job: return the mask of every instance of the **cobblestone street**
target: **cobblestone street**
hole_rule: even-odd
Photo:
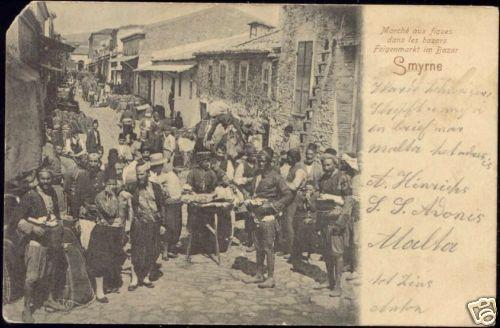
[[[357,301],[357,288],[352,281],[342,280],[343,294],[341,298],[330,298],[327,290],[312,290],[315,280],[324,280],[323,264],[316,258],[303,266],[309,275],[294,272],[290,270],[291,266],[283,259],[277,259],[276,272],[277,286],[273,289],[260,289],[255,285],[248,285],[240,281],[255,269],[254,253],[246,253],[241,246],[231,247],[229,253],[223,254],[223,262],[220,267],[210,259],[202,255],[193,256],[191,264],[186,264],[184,256],[162,263],[162,270],[164,274],[155,284],[155,288],[149,289],[142,287],[133,292],[126,291],[130,277],[126,270],[123,274],[124,285],[118,294],[108,294],[110,304],[102,304],[95,301],[82,308],[77,308],[68,313],[48,313],[41,309],[35,312],[35,321],[42,323],[120,323],[177,324],[200,323],[229,324],[269,324],[334,325],[355,324]],[[4,307],[4,317],[10,321],[19,322],[22,309],[22,299]],[[128,260],[124,268],[130,267]]]
[[[277,257],[275,278],[277,283],[275,289],[260,289],[254,284],[246,284],[241,281],[255,273],[255,252],[247,253],[242,245],[233,245],[227,253],[222,254],[222,263],[219,267],[212,259],[202,255],[193,255],[191,264],[186,263],[184,255],[180,255],[177,259],[160,262],[163,275],[155,284],[155,288],[149,289],[142,287],[130,293],[127,289],[130,279],[130,260],[125,263],[122,276],[124,283],[119,294],[108,294],[109,304],[102,304],[94,301],[90,304],[67,313],[48,313],[41,309],[37,310],[34,315],[36,322],[45,323],[101,323],[194,324],[198,323],[227,324],[255,324],[350,325],[355,324],[358,298],[358,280],[342,280],[343,295],[339,298],[329,297],[328,290],[313,290],[313,284],[327,280],[324,265],[317,254],[313,254],[309,262],[304,262],[300,273],[291,270],[291,265],[283,258]],[[88,108],[88,104],[78,98],[82,110],[88,115],[99,120],[106,157],[111,145],[116,143],[118,132],[118,114],[108,108]],[[4,318],[9,321],[20,322],[22,307],[22,298],[15,303],[4,306]],[[237,221],[235,236],[243,227],[243,221]],[[182,240],[184,242],[186,230],[184,225]]]

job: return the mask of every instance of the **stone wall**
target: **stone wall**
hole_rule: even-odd
[[[283,117],[289,117],[289,123],[294,126],[294,133],[301,134],[303,143],[315,142],[325,147],[333,147],[341,151],[352,151],[352,147],[353,111],[357,95],[354,91],[356,87],[357,57],[358,46],[345,40],[357,39],[359,33],[358,23],[359,15],[353,7],[284,5],[282,15],[284,23],[280,62],[278,73],[278,89],[277,96],[279,100],[278,113]],[[294,113],[294,97],[298,41],[313,41],[313,53],[311,77],[310,105],[306,112],[299,114]]]
[[[231,106],[231,111],[241,116],[263,119],[269,121],[272,131],[274,122],[274,114],[277,108],[276,96],[277,88],[277,61],[274,61],[264,54],[256,55],[248,55],[242,56],[225,56],[219,55],[203,56],[198,57],[198,68],[197,81],[200,101],[207,103],[208,110],[211,102],[222,100]],[[249,65],[246,92],[239,82],[239,66],[241,61],[246,61]],[[266,94],[263,89],[262,79],[263,69],[263,65],[269,65],[271,68],[271,74],[270,93]],[[220,66],[221,62],[226,65],[226,80],[225,85],[221,85],[220,80]],[[209,82],[209,66],[212,66],[212,83]]]

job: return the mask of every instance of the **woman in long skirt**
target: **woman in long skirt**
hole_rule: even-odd
[[[125,260],[126,255],[123,249],[124,227],[124,219],[121,215],[120,208],[121,204],[116,194],[117,181],[115,176],[107,178],[106,189],[98,194],[95,201],[99,215],[96,225],[91,234],[87,255],[89,270],[90,274],[95,278],[96,286],[96,297],[99,302],[108,304],[108,300],[104,292],[104,286],[110,292],[117,291],[121,286],[121,268]]]

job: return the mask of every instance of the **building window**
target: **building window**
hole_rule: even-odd
[[[298,43],[297,62],[296,72],[295,93],[295,112],[300,114],[304,113],[308,105],[309,101],[310,92],[311,70],[312,65],[313,41],[303,41]]]
[[[254,37],[255,36],[256,38],[257,34],[257,27],[255,26],[251,26],[250,31],[250,38]]]
[[[204,102],[200,102],[200,115],[201,119],[205,119],[206,118],[208,113],[207,110],[207,104]]]
[[[220,85],[221,87],[225,87],[226,83],[226,65],[222,63],[220,65]]]
[[[181,97],[182,95],[182,73],[179,73],[179,81],[178,92],[178,96]]]
[[[271,83],[272,67],[270,64],[266,63],[263,64],[262,79],[262,87],[264,92],[266,96],[270,96],[271,87]]]
[[[246,62],[241,62],[239,68],[239,86],[241,91],[246,92],[247,90],[247,84],[248,76],[249,64]]]
[[[208,83],[210,87],[213,85],[213,67],[214,66],[210,65],[208,67]]]
[[[161,90],[165,89],[164,88],[164,83],[163,79],[164,81],[164,76],[163,72],[159,74],[161,74]]]
[[[191,79],[189,83],[189,99],[192,99],[193,91],[193,80]]]

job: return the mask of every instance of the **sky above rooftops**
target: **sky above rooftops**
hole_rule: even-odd
[[[82,2],[60,1],[47,1],[48,10],[55,12],[57,16],[54,22],[55,30],[59,33],[63,35],[96,31],[104,28],[115,27],[132,24],[149,24],[185,15],[212,7],[214,4],[175,3],[119,2]],[[218,4],[218,5],[234,7],[248,14],[250,14],[269,24],[277,26],[279,19],[279,5],[273,4]]]

